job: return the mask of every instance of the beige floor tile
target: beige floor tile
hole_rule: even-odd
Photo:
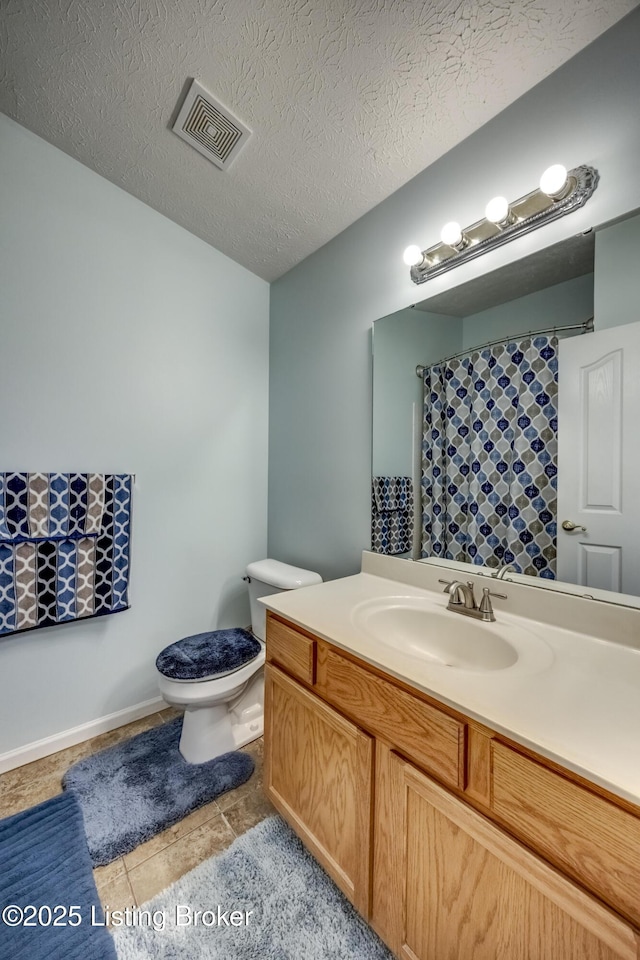
[[[137,866],[127,872],[134,895],[138,904],[145,902],[209,857],[224,850],[234,839],[234,833],[222,816],[217,816]]]
[[[9,771],[0,776],[0,797],[15,789],[33,781],[57,774],[60,778],[72,764],[94,752],[89,740]]]
[[[262,765],[256,762],[256,767],[253,774],[245,783],[238,787],[223,794],[217,798],[218,805],[221,811],[224,812],[244,798],[252,795],[257,792],[262,794],[263,784],[263,778]]]
[[[251,742],[242,748],[242,752],[245,752],[251,755],[254,759],[256,763],[256,767],[261,767],[263,762],[264,754],[264,738],[260,737],[259,739]]]
[[[172,706],[168,706],[161,710],[160,713],[162,717],[164,722],[168,722],[182,716],[184,712],[183,710]]]
[[[236,835],[239,836],[268,817],[277,812],[271,803],[260,790],[245,795],[234,805],[226,810],[223,815]]]
[[[111,882],[126,871],[125,864],[123,858],[119,858],[109,864],[94,869],[93,874],[96,885],[104,885]]]
[[[220,809],[214,800],[190,814],[174,825],[139,846],[130,853],[125,855],[124,860],[127,870],[131,870],[136,866],[155,855],[167,846],[175,842],[213,818],[220,815]]]
[[[128,876],[125,872],[106,882],[96,880],[96,884],[101,902],[104,908],[108,907],[111,910],[122,910],[128,907],[136,906],[135,897]]]
[[[0,817],[6,817],[36,805],[60,793],[61,791],[60,775],[56,773],[37,780],[26,782],[16,787],[0,798]]]
[[[155,727],[163,723],[163,719],[160,712],[155,713],[103,734],[91,740],[92,750],[93,754]]]

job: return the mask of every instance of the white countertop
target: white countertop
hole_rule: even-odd
[[[509,593],[511,601],[494,601],[496,620],[502,631],[531,632],[543,640],[547,654],[529,668],[480,671],[453,668],[408,656],[379,641],[353,621],[356,606],[382,597],[409,598],[421,597],[445,610],[448,598],[436,582],[443,574],[442,568],[419,573],[420,564],[398,567],[406,561],[363,555],[363,569],[375,570],[262,599],[265,607],[433,697],[626,799],[640,805],[640,650],[633,639],[640,636],[640,613],[636,610],[586,608],[586,616],[577,604],[595,603],[581,598],[561,598],[556,619],[562,624],[549,623],[549,610],[545,608],[540,620],[531,616],[531,588],[508,584],[495,588]],[[600,636],[584,633],[584,622],[591,622]],[[566,623],[580,621],[582,633],[569,628]],[[533,590],[538,608],[541,590]],[[380,571],[391,572],[391,577],[379,576]],[[405,577],[421,584],[403,582]]]

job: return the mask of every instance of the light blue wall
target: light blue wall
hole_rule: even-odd
[[[373,336],[373,474],[377,476],[413,476],[415,465],[413,437],[414,405],[421,420],[422,382],[415,374],[416,364],[426,365],[459,350],[462,336],[462,321],[457,318],[433,314],[414,309],[407,309],[375,322]]]
[[[269,479],[269,552],[277,558],[317,569],[326,577],[344,576],[360,569],[360,551],[369,545],[369,492],[371,457],[371,380],[370,329],[375,320],[572,235],[640,207],[640,180],[635,173],[640,152],[640,126],[637,121],[640,83],[640,10],[636,10],[559,70],[276,283],[271,290],[270,472]],[[416,288],[402,260],[402,251],[411,242],[426,248],[437,239],[442,224],[453,218],[466,225],[481,217],[487,200],[498,193],[515,199],[535,187],[542,171],[553,162],[594,165],[601,175],[597,191],[581,210]]]
[[[640,215],[597,232],[596,237],[595,306],[596,329],[603,329],[629,323],[640,321]]]
[[[161,647],[189,633],[248,622],[249,612],[241,577],[246,563],[266,555],[268,356],[268,284],[9,119],[0,115],[0,442],[1,470],[135,472],[131,597],[131,610],[113,616],[39,630],[0,640],[0,754],[157,696],[154,659]]]
[[[463,323],[463,348],[479,346],[484,343],[510,336],[553,327],[581,323],[594,316],[594,274],[587,274],[483,311],[465,317]]]

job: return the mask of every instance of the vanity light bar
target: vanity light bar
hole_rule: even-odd
[[[566,215],[583,206],[597,187],[599,176],[594,167],[580,166],[568,171],[561,165],[557,164],[546,169],[540,180],[539,188],[511,203],[503,197],[496,197],[487,204],[484,218],[463,229],[455,222],[447,223],[442,229],[440,242],[423,251],[416,245],[408,246],[404,252],[404,262],[411,268],[410,275],[414,283],[419,284],[464,262],[468,261],[540,226]]]

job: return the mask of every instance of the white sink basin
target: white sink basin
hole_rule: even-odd
[[[485,623],[449,610],[425,599],[414,597],[386,597],[363,602],[354,608],[352,616],[353,625],[373,640],[399,654],[436,666],[476,672],[495,671],[510,669],[542,669],[551,663],[553,656],[547,644],[533,632],[510,621]]]

